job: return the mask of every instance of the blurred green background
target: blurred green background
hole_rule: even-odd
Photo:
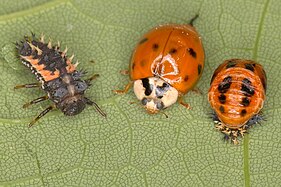
[[[281,104],[280,100],[281,42],[281,0],[238,0],[234,1],[222,0],[205,1],[181,0],[168,1],[164,0],[130,0],[56,0],[52,1],[36,0],[0,0],[0,165],[0,186],[214,186],[277,186],[281,184],[281,155],[280,134]],[[164,111],[170,118],[160,115],[149,115],[138,105],[128,103],[137,100],[132,91],[123,96],[115,96],[111,90],[121,88],[127,83],[129,77],[118,74],[120,70],[127,69],[131,53],[140,37],[151,28],[160,24],[171,23],[187,23],[196,13],[201,16],[195,21],[195,26],[202,37],[206,55],[205,67],[202,78],[197,85],[204,94],[188,93],[184,99],[192,106],[192,111],[176,104]],[[45,108],[50,102],[41,103],[24,110],[21,106],[26,102],[43,95],[42,91],[37,89],[13,90],[14,85],[34,82],[35,78],[20,62],[16,57],[13,42],[18,41],[31,31],[39,35],[43,33],[54,42],[60,40],[63,49],[66,45],[69,49],[68,55],[74,53],[80,62],[79,68],[89,71],[88,76],[97,72],[101,75],[93,84],[86,95],[97,102],[108,115],[106,119],[102,118],[93,107],[89,107],[76,117],[66,117],[59,111],[52,112],[42,119],[32,128],[26,127],[31,119]],[[264,66],[268,76],[268,84],[267,99],[263,111],[268,121],[254,127],[237,147],[222,140],[223,135],[215,130],[209,115],[211,111],[206,96],[213,71],[224,60],[230,58],[244,58],[256,60]]]

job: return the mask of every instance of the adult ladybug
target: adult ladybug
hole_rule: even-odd
[[[214,109],[214,114],[213,119],[216,124],[216,128],[224,134],[226,139],[231,139],[234,144],[238,144],[239,143],[237,139],[238,136],[243,136],[251,126],[260,122],[263,118],[260,112],[263,107],[266,91],[267,80],[265,71],[261,65],[251,60],[239,59],[231,59],[225,61],[216,69],[211,80],[211,86],[208,93],[208,99],[212,108]]]
[[[183,25],[172,24],[157,26],[143,36],[138,43],[133,53],[129,67],[130,81],[126,86],[124,90],[115,90],[116,93],[127,93],[130,87],[133,85],[135,94],[149,114],[150,113],[156,113],[160,110],[164,109],[175,103],[177,101],[189,109],[189,104],[183,102],[182,96],[194,87],[201,76],[204,66],[204,52],[201,38],[193,26],[193,21],[199,16],[197,15],[191,20],[189,24]]]
[[[90,78],[82,81],[81,77],[86,73],[76,70],[78,63],[72,65],[72,61],[74,56],[73,54],[69,59],[66,54],[67,50],[59,51],[60,45],[52,46],[50,40],[48,43],[44,43],[44,35],[38,41],[33,33],[31,38],[26,36],[20,44],[16,42],[16,47],[18,51],[19,57],[23,64],[30,68],[32,72],[36,77],[39,82],[28,84],[15,86],[15,89],[41,87],[47,94],[23,105],[24,108],[36,103],[47,100],[51,100],[53,104],[40,113],[37,117],[30,122],[29,127],[50,111],[56,108],[60,109],[65,115],[70,116],[76,115],[83,111],[86,105],[93,105],[102,116],[107,116],[99,107],[96,103],[84,96],[84,92],[89,88],[90,82],[98,76],[97,74]]]

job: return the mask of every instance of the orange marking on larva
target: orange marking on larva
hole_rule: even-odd
[[[45,67],[43,64],[39,65],[37,64],[33,65],[32,63],[32,65],[37,71],[38,72],[40,73]]]
[[[74,63],[73,65],[69,59],[67,59],[66,64],[67,62],[67,67],[66,68],[68,73],[71,73],[76,70],[76,66],[75,68]]]
[[[33,56],[22,56],[22,55],[19,57],[29,62],[35,64],[33,63],[37,64],[39,62],[38,59],[33,59]]]
[[[87,105],[93,105],[102,116],[106,117],[106,115],[95,102],[84,96],[84,92],[90,87],[89,82],[94,79],[93,77],[85,81],[79,78],[83,75],[83,72],[78,71],[74,73],[73,72],[78,64],[71,64],[72,57],[68,59],[66,57],[66,49],[63,53],[60,49],[60,43],[58,42],[57,46],[51,46],[51,40],[48,44],[44,43],[44,37],[43,33],[39,41],[33,32],[31,37],[27,36],[24,37],[23,41],[17,42],[15,47],[17,51],[17,55],[23,64],[31,70],[31,73],[35,75],[39,83],[35,83],[16,86],[15,88],[30,88],[37,87],[45,92],[45,96],[36,99],[22,106],[25,108],[30,105],[47,100],[51,101],[53,103],[44,110],[35,118],[29,123],[29,127],[33,126],[38,120],[54,109],[59,109],[67,116],[73,116],[82,112]]]
[[[74,66],[68,66],[67,68],[67,72],[70,73],[72,73],[74,70],[75,72],[75,70]]]
[[[59,77],[60,75],[60,74],[59,70],[57,70],[52,74],[53,73],[47,70],[44,70],[40,72],[41,75],[46,82],[50,81]]]
[[[38,62],[39,64],[39,60],[37,59],[33,59],[33,57],[31,56],[20,56],[20,57],[31,64],[34,69],[36,69],[36,71],[40,73],[41,69],[42,71],[45,66],[42,64],[39,65]]]

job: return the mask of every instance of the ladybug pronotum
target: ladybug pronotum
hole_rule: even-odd
[[[222,132],[225,136],[225,139],[231,139],[234,144],[239,144],[237,137],[242,136],[246,133],[251,126],[260,122],[263,118],[261,114],[265,98],[267,81],[266,74],[262,66],[254,61],[242,59],[231,59],[225,61],[216,69],[211,80],[211,86],[208,93],[208,99],[212,108],[214,109],[213,119],[216,124],[216,128]]]
[[[141,101],[142,106],[146,109],[148,113],[156,113],[172,105],[177,101],[185,107],[189,108],[188,104],[183,102],[182,96],[192,89],[193,89],[202,74],[204,66],[204,52],[201,38],[191,23],[199,16],[195,16],[189,23],[184,25],[170,24],[158,26],[154,28],[144,35],[139,41],[133,53],[129,67],[130,81],[126,86],[124,90],[115,90],[115,93],[127,93],[133,84],[135,96]]]
[[[80,79],[86,73],[84,72],[76,70],[78,63],[72,64],[72,62],[74,55],[68,58],[66,54],[67,49],[60,51],[60,45],[52,46],[51,42],[44,43],[44,35],[38,41],[33,33],[31,38],[26,36],[20,43],[16,43],[16,47],[18,51],[19,57],[23,64],[29,68],[39,82],[28,84],[15,86],[15,89],[24,88],[31,88],[40,87],[47,94],[23,105],[24,108],[36,103],[47,100],[50,100],[54,103],[48,107],[43,111],[34,119],[30,122],[29,127],[50,111],[56,109],[60,109],[65,115],[70,116],[76,115],[83,111],[86,105],[93,105],[102,116],[107,116],[99,107],[96,103],[84,96],[84,92],[90,87],[90,82],[98,76],[97,74],[90,78],[85,80]]]

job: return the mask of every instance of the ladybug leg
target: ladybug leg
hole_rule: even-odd
[[[103,112],[101,108],[97,105],[98,104],[94,102],[87,98],[84,98],[87,104],[95,107],[98,112],[104,117],[106,117],[106,113]]]
[[[192,91],[196,93],[197,94],[203,95],[201,94],[203,94],[202,91],[198,88],[193,88]]]
[[[183,99],[183,98],[181,95],[178,100],[179,104],[180,104],[187,108],[187,109],[191,109],[190,105],[189,104],[184,102]]]
[[[48,107],[43,111],[35,118],[29,123],[29,127],[32,127],[38,120],[44,116],[49,112],[55,109],[56,108],[55,105],[52,105]]]
[[[119,94],[126,94],[129,90],[131,87],[133,82],[130,81],[125,87],[123,90],[113,90],[114,93]],[[129,70],[122,70],[121,69],[120,74],[124,75],[128,75],[129,74]]]
[[[129,70],[122,70],[121,69],[120,74],[124,75],[128,75],[129,74]]]
[[[94,75],[85,81],[90,82],[94,80],[99,77],[99,74],[94,74]]]
[[[43,84],[39,83],[30,83],[30,84],[17,85],[13,88],[15,89],[26,88],[34,88],[39,87]]]
[[[113,90],[114,93],[119,94],[124,94],[128,92],[131,87],[133,83],[133,82],[130,81],[125,87],[124,90]]]
[[[47,100],[49,98],[46,94],[46,96],[43,96],[33,100],[23,105],[23,108],[26,108],[33,104],[34,104]]]
[[[99,77],[99,74],[94,74],[93,76],[85,80],[85,81],[89,87],[91,85],[91,81],[92,81]]]

